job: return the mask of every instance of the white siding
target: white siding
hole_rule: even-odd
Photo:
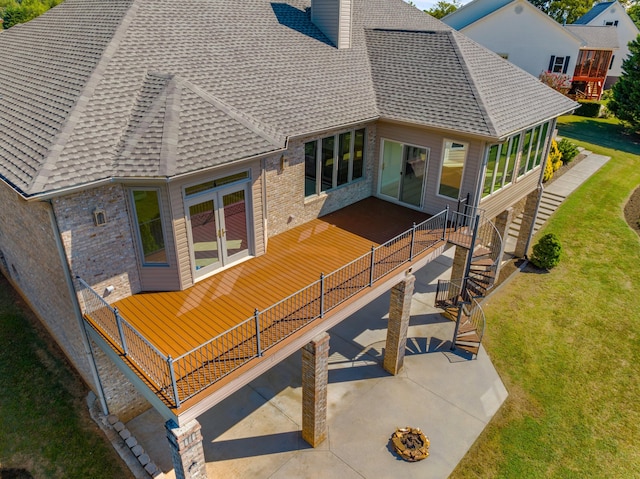
[[[570,57],[567,74],[572,75],[575,67],[580,45],[579,40],[567,32],[564,28],[549,17],[540,12],[527,2],[520,0],[510,4],[486,17],[461,30],[467,36],[496,53],[509,55],[507,60],[536,77],[548,69],[551,56]]]
[[[622,61],[627,58],[629,54],[628,43],[636,38],[640,32],[621,5],[616,2],[610,6],[603,12],[592,20],[589,25],[599,26],[608,24],[606,23],[618,21],[616,29],[618,36],[618,41],[619,49],[614,52],[615,56],[612,67],[608,72],[608,76],[619,77],[622,73]]]
[[[352,4],[351,0],[312,0],[311,5],[311,15],[312,21],[327,37],[337,48],[349,48],[351,43],[351,30]]]

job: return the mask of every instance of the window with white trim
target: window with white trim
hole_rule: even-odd
[[[305,197],[310,197],[355,181],[363,177],[364,169],[365,129],[358,129],[330,136],[305,143]]]
[[[143,260],[143,264],[166,265],[168,262],[165,247],[165,239],[161,214],[160,194],[158,189],[135,189],[131,192],[133,201],[136,221],[139,245],[142,252]]]

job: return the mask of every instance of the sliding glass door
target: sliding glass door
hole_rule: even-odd
[[[383,139],[382,150],[381,168],[379,187],[379,194],[413,206],[422,207],[428,158],[428,152],[426,148],[404,144]]]

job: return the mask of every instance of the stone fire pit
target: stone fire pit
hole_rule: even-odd
[[[422,460],[429,456],[429,450],[430,442],[423,432],[418,428],[405,427],[396,429],[391,438],[395,451],[404,459],[410,462],[414,462]]]

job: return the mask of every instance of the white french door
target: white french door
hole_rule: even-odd
[[[225,266],[245,257],[250,254],[249,236],[249,219],[248,210],[249,186],[245,184],[226,187],[200,194],[196,197],[185,200],[187,207],[192,261],[195,277],[199,278],[221,267]]]

